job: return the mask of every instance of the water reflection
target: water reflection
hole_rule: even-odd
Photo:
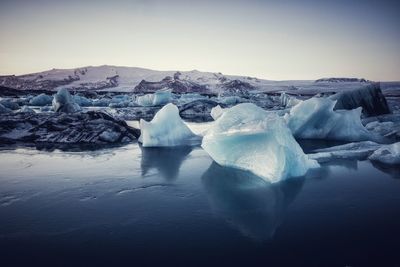
[[[378,170],[390,175],[392,178],[396,179],[400,179],[400,165],[388,165],[383,163],[372,161],[371,160],[372,165]]]
[[[173,181],[177,178],[181,164],[185,160],[192,150],[192,147],[188,146],[176,147],[171,148],[167,147],[163,148],[157,147],[158,148],[148,147],[144,147],[140,146],[142,152],[141,167],[142,172],[142,176],[144,176],[153,168],[157,170],[165,179],[169,181]]]
[[[274,184],[267,183],[259,177],[247,172],[231,168],[222,167],[213,162],[207,171],[202,175],[202,180],[208,194],[211,206],[216,213],[224,218],[243,234],[253,239],[262,241],[271,239],[282,220],[288,206],[295,198],[301,189],[304,182],[304,178],[293,179]]]

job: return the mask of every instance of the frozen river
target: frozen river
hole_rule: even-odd
[[[40,151],[22,148],[0,151],[0,253],[3,264],[63,263],[74,266],[90,264],[103,265],[120,264],[134,266],[175,264],[192,265],[209,263],[263,265],[277,263],[292,265],[303,263],[319,265],[366,265],[383,261],[398,262],[398,241],[400,237],[400,177],[398,169],[383,169],[366,161],[350,161],[334,162],[302,177],[271,185],[248,173],[218,166],[200,147],[167,149],[141,148],[136,142],[127,146],[86,152]]]

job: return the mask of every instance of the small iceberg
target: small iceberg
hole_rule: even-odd
[[[53,97],[43,93],[34,97],[29,101],[29,105],[34,106],[43,106],[50,105],[52,103]]]
[[[147,107],[148,106],[157,106],[166,104],[172,101],[172,90],[168,89],[157,90],[154,94],[149,94],[137,97],[137,103],[138,105]]]
[[[200,143],[201,137],[195,135],[183,121],[179,115],[179,109],[172,103],[166,105],[156,113],[153,119],[149,122],[142,119],[140,121],[141,134],[138,141],[141,142],[144,147],[166,147],[171,146],[194,145]]]
[[[202,142],[202,146],[209,155],[220,165],[232,167],[249,171],[261,177],[265,180],[271,182],[276,182],[291,177],[301,176],[305,175],[308,169],[320,166],[317,162],[308,158],[294,138],[292,134],[282,118],[274,113],[266,111],[250,103],[242,103],[228,109],[224,109],[223,112],[216,112],[219,116],[215,115],[217,119],[205,135]]]
[[[72,113],[76,112],[81,111],[81,107],[74,101],[74,99],[68,91],[67,89],[63,88],[62,88],[55,94],[52,102],[53,110],[56,112]]]
[[[400,164],[400,142],[395,143],[390,145],[386,145],[379,148],[370,156],[369,157],[370,160],[390,165]]]

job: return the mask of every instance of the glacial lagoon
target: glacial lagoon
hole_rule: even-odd
[[[33,148],[9,148],[0,150],[0,250],[2,265],[14,264],[95,265],[161,266],[178,264],[188,266],[208,264],[262,266],[281,264],[293,265],[328,265],[346,266],[379,265],[381,261],[398,262],[398,241],[400,237],[400,172],[398,168],[389,168],[366,161],[332,161],[302,177],[271,184],[248,172],[218,166],[201,147],[143,148],[137,142],[125,146],[111,147],[88,151],[37,150]]]

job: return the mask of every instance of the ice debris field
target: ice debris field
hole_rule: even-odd
[[[28,94],[16,97],[4,97],[0,99],[0,141],[1,145],[26,143],[43,144],[90,144],[97,145],[129,143],[136,140],[144,147],[201,146],[215,162],[222,166],[232,167],[251,172],[269,182],[276,182],[292,177],[303,176],[311,169],[319,168],[320,164],[337,159],[365,159],[390,165],[400,164],[400,118],[397,114],[397,106],[385,98],[380,87],[375,84],[366,84],[359,87],[332,94],[318,94],[306,97],[299,93],[295,94],[291,90],[273,94],[265,94],[258,91],[238,90],[226,90],[216,95],[196,93],[175,93],[169,88],[163,88],[147,94],[100,94],[85,92],[79,92],[72,95],[66,88],[61,88],[53,95],[42,93],[33,96]],[[305,153],[299,143],[300,140],[329,140],[342,143],[335,146],[314,149]],[[201,125],[200,130],[184,120],[210,121]],[[139,121],[135,128],[126,122]],[[233,86],[244,86],[237,81]],[[153,82],[145,86],[156,86]]]

